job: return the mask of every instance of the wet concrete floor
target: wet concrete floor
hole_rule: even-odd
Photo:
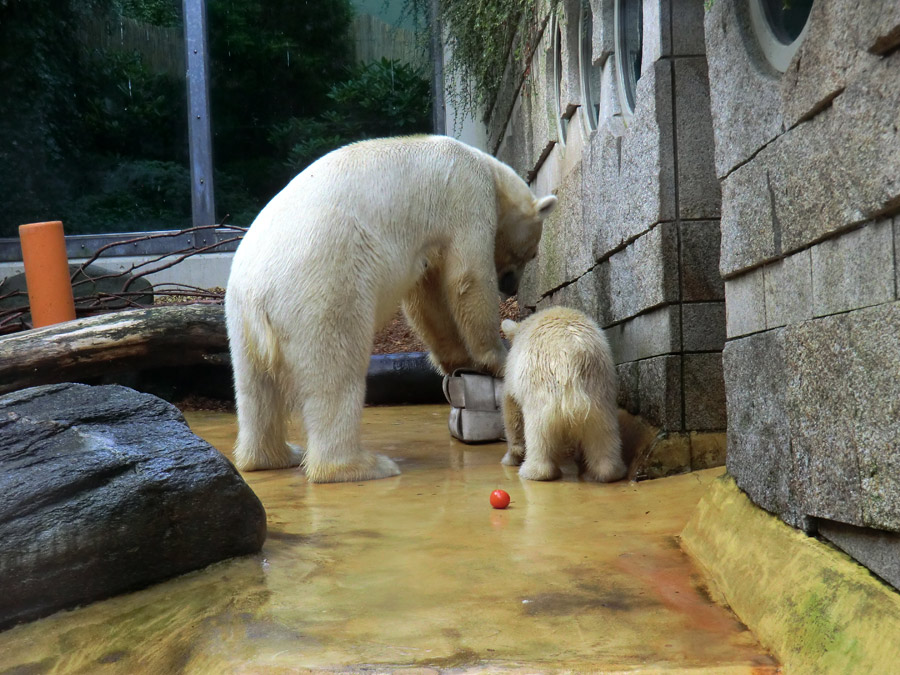
[[[399,477],[364,483],[309,485],[298,470],[249,473],[245,477],[267,508],[269,535],[261,554],[224,562],[152,587],[0,632],[0,673],[82,672],[87,673],[281,673],[315,671],[509,671],[777,673],[774,662],[729,610],[710,601],[698,571],[679,547],[677,537],[706,487],[722,468],[643,483],[596,484],[579,482],[572,464],[560,482],[539,483],[520,480],[514,469],[502,466],[503,444],[467,446],[449,438],[446,405],[366,409],[363,434],[367,447],[397,459],[404,473]],[[236,432],[232,414],[191,413],[186,416],[194,431],[228,455]],[[505,489],[513,500],[505,511],[492,510],[488,497],[495,488]]]

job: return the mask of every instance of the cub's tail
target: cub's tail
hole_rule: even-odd
[[[520,325],[514,321],[510,319],[504,319],[501,324],[501,329],[508,339],[512,340]]]

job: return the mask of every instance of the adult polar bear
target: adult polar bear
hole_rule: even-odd
[[[310,482],[335,482],[382,478],[400,473],[392,459],[361,450],[359,429],[365,391],[365,378],[374,336],[401,302],[408,320],[430,348],[433,362],[445,373],[462,366],[475,366],[502,376],[506,350],[499,337],[498,289],[514,295],[524,265],[536,255],[544,219],[557,204],[554,196],[537,199],[512,169],[485,153],[445,136],[421,136],[357,142],[328,154],[302,172],[260,212],[235,253],[224,304],[234,372],[239,430],[233,459],[241,470],[286,468],[302,463]],[[286,423],[293,410],[301,411],[307,435],[306,454],[286,442]]]

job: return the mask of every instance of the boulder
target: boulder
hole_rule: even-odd
[[[266,537],[266,514],[260,501],[225,457],[189,430],[179,410],[161,399],[117,385],[99,386],[66,383],[29,388],[0,397],[0,628],[138,588],[232,557],[259,551]]]

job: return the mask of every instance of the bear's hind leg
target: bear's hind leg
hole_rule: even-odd
[[[303,404],[303,417],[307,434],[307,451],[304,460],[304,468],[308,480],[313,483],[345,482],[385,478],[401,473],[396,463],[388,457],[363,450],[360,445],[360,424],[365,392],[365,373],[342,374],[333,372],[329,385],[306,389]],[[337,384],[343,381],[344,387]]]
[[[502,464],[509,466],[517,466],[521,465],[525,457],[526,448],[525,447],[524,422],[521,408],[512,396],[505,394],[503,404],[503,412],[505,432],[508,449],[501,461]]]
[[[303,450],[286,442],[286,428],[290,407],[284,391],[272,374],[260,371],[255,364],[234,360],[236,397],[238,420],[238,435],[234,450],[234,463],[239,470],[246,471],[289,468],[300,465]]]
[[[584,427],[584,436],[582,440],[582,454],[580,464],[582,474],[584,478],[599,482],[613,482],[625,478],[627,474],[627,468],[622,458],[621,441],[617,417],[614,413],[608,411],[603,413],[593,412]]]
[[[519,470],[519,476],[531,480],[555,480],[561,477],[562,472],[555,459],[556,451],[562,440],[552,427],[550,416],[540,409],[534,410],[524,410],[524,421],[526,454],[525,459]]]

